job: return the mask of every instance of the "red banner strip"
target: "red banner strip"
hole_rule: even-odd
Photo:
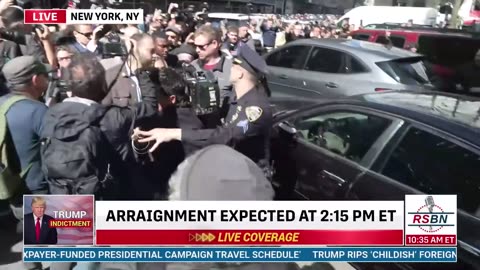
[[[51,10],[43,9],[25,9],[24,12],[24,24],[55,24],[66,23],[67,11],[62,9],[49,9]]]
[[[377,246],[382,245],[403,245],[403,230],[96,230],[96,243],[99,245],[263,245],[342,245],[346,246],[359,245]]]

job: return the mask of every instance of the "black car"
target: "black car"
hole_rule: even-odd
[[[393,91],[356,96],[341,100],[324,101],[306,108],[277,114],[272,136],[272,157],[275,168],[274,183],[277,189],[277,200],[404,200],[404,194],[458,194],[458,264],[355,264],[360,269],[432,269],[467,270],[480,269],[480,99],[434,92]],[[295,103],[290,100],[289,107]]]

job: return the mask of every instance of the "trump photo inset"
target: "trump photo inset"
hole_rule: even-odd
[[[47,203],[44,197],[37,196],[32,198],[31,207],[31,213],[24,214],[24,245],[52,245],[57,244],[58,240],[57,235],[57,229],[49,227],[50,220],[54,219],[53,217],[45,214]]]
[[[24,195],[24,245],[38,245],[42,246],[53,245],[86,245],[90,246],[94,244],[94,196],[90,195]]]

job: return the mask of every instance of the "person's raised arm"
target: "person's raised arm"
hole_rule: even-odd
[[[36,28],[35,29],[37,37],[40,39],[46,57],[49,64],[55,67],[58,66],[58,62],[56,56],[54,46],[51,40],[52,35],[47,25],[42,25],[42,29]]]

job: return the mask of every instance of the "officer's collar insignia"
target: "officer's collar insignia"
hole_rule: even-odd
[[[254,122],[260,118],[263,112],[263,111],[260,107],[256,106],[250,106],[246,108],[245,111],[248,121],[253,122]]]

